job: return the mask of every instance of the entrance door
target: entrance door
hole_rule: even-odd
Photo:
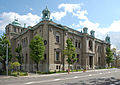
[[[89,56],[89,62],[90,68],[92,68],[93,62],[93,56]]]

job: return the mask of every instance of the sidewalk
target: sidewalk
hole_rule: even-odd
[[[28,73],[28,76],[20,76],[16,77],[12,76],[0,75],[0,79],[4,79],[15,78],[20,78],[24,77],[22,78],[33,77],[40,77],[51,76],[62,75],[69,74],[67,72],[65,73],[60,73],[48,74],[40,74],[32,73]],[[82,73],[82,71],[78,72],[70,72],[70,74],[75,73]]]
[[[25,78],[30,77],[40,77],[51,76],[62,75],[69,74],[67,72],[65,73],[60,73],[48,74],[40,74],[32,73],[28,73],[28,76],[20,76],[16,77],[12,76],[0,75],[0,79],[11,78],[20,78],[25,77],[23,78],[27,77]],[[86,72],[96,71],[107,70],[112,70],[110,69],[96,69],[94,70],[87,70]],[[80,72],[70,72],[70,74],[75,73],[83,73],[83,71],[78,71]]]
[[[12,78],[16,78],[13,76],[12,76],[0,75],[0,79]]]

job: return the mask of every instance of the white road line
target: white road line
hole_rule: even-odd
[[[29,83],[24,83],[27,84],[32,84],[34,82],[27,82]]]
[[[78,78],[78,76],[73,77],[76,78]]]
[[[60,79],[53,79],[56,81],[62,80]]]
[[[100,73],[98,74],[102,74],[104,73]]]
[[[88,76],[92,76],[90,73]]]

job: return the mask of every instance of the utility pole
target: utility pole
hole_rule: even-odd
[[[6,44],[6,74],[8,77],[8,44]]]

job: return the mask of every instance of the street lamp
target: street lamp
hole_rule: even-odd
[[[6,46],[6,63],[5,61],[6,65],[6,74],[8,77],[8,44],[0,44],[0,45],[5,46]],[[0,42],[1,42],[1,41],[0,40]]]

